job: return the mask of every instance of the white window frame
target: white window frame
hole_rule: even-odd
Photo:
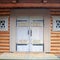
[[[56,32],[60,31],[60,28],[56,28],[57,24],[56,26],[56,21],[59,20],[60,22],[60,16],[52,16],[53,20],[53,31],[58,31]]]
[[[8,31],[8,16],[0,16],[0,21],[5,21],[5,28],[1,28],[0,26],[0,31]]]

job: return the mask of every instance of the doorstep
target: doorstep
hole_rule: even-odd
[[[41,53],[36,53],[30,52],[32,53],[4,53],[0,55],[0,59],[60,59],[58,57],[53,54]]]

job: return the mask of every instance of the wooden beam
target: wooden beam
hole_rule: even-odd
[[[14,3],[16,4],[8,3],[10,4],[6,3],[8,4],[0,4],[0,8],[60,8],[60,3]]]

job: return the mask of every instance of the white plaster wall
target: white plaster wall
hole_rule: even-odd
[[[10,17],[10,52],[15,52],[16,50],[16,17],[12,15]]]
[[[15,52],[16,50],[16,17],[25,16],[29,16],[27,17],[32,16],[40,16],[41,17],[42,16],[44,20],[44,52],[50,52],[50,19],[49,10],[45,9],[15,9],[11,10],[12,14],[10,18],[10,24],[11,22],[10,27],[10,51],[13,52],[11,51]]]

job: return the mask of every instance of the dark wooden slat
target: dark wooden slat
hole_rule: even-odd
[[[47,0],[48,3],[60,3],[60,0]]]
[[[15,3],[17,4],[8,3],[10,4],[6,3],[8,4],[0,4],[0,8],[60,8],[60,3],[45,3],[47,4],[41,3]]]
[[[9,34],[9,31],[0,31],[0,34]]]
[[[10,3],[14,1],[17,1],[15,0],[0,0],[0,3]]]
[[[42,0],[18,0],[19,3],[42,3],[44,1]]]
[[[60,47],[58,44],[58,46],[54,45],[56,46],[52,45],[51,44],[51,48],[56,47]]]

